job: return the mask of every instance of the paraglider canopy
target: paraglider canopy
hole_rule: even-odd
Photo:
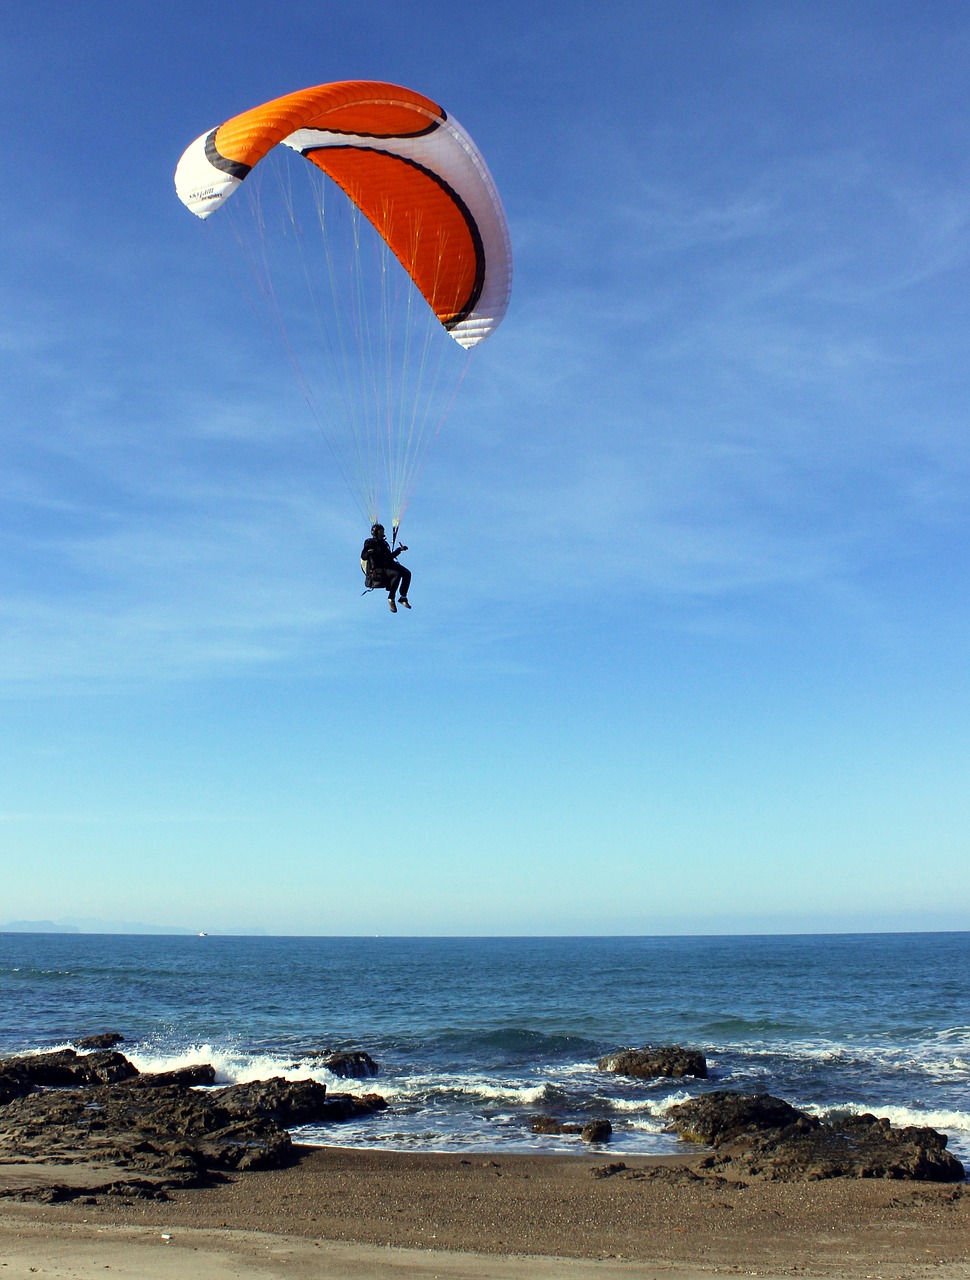
[[[507,310],[511,286],[511,254],[506,220],[497,191],[479,151],[465,131],[434,101],[401,86],[372,81],[342,81],[302,90],[253,108],[204,133],[185,150],[175,173],[176,190],[183,203],[201,218],[207,218],[231,196],[258,162],[280,143],[295,150],[333,179],[378,230],[452,338],[470,349],[493,331]]]

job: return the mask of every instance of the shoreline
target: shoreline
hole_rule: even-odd
[[[468,1156],[300,1146],[296,1162],[286,1168],[233,1174],[215,1187],[173,1190],[167,1200],[128,1200],[115,1194],[57,1204],[26,1204],[0,1199],[0,1259],[10,1280],[43,1262],[46,1275],[103,1275],[106,1264],[116,1273],[161,1278],[172,1263],[160,1249],[190,1250],[192,1277],[321,1275],[321,1257],[328,1258],[327,1276],[476,1277],[616,1277],[661,1272],[686,1280],[719,1272],[906,1280],[929,1276],[970,1280],[970,1183],[945,1184],[845,1178],[795,1183],[711,1177],[696,1155],[610,1158],[609,1154]],[[95,1171],[89,1165],[0,1165],[0,1188],[25,1180],[58,1182],[68,1170],[78,1180]]]

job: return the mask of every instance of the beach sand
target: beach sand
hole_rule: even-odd
[[[681,1280],[716,1274],[869,1278],[970,1280],[970,1185],[844,1179],[788,1184],[752,1181],[745,1186],[695,1178],[696,1157],[418,1155],[330,1148],[303,1148],[299,1164],[284,1170],[245,1173],[215,1188],[177,1192],[166,1202],[98,1196],[96,1203],[39,1204],[0,1200],[0,1280],[41,1276],[70,1278],[244,1277],[423,1278],[608,1280],[652,1276]],[[61,1178],[62,1169],[0,1167],[0,1187]],[[599,1178],[595,1171],[622,1158],[627,1168]],[[93,1171],[68,1166],[80,1184]]]

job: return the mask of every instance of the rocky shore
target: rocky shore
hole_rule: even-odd
[[[239,1273],[276,1280],[282,1261],[293,1280],[325,1273],[363,1280],[450,1275],[459,1280],[539,1276],[610,1280],[676,1270],[680,1280],[700,1280],[716,1272],[905,1280],[970,1280],[970,1189],[943,1136],[929,1129],[897,1129],[872,1116],[817,1119],[768,1094],[746,1096],[709,1087],[670,1112],[670,1124],[685,1140],[684,1153],[663,1157],[633,1156],[611,1159],[609,1120],[577,1122],[567,1116],[533,1117],[535,1129],[575,1135],[576,1155],[457,1156],[295,1145],[288,1129],[303,1123],[338,1124],[385,1108],[381,1095],[332,1092],[314,1080],[273,1079],[219,1087],[212,1066],[143,1074],[117,1049],[119,1035],[76,1041],[77,1048],[0,1060],[0,1251],[12,1280],[42,1270],[53,1277],[93,1277],[107,1270],[159,1280],[181,1271],[206,1280]],[[600,1069],[707,1079],[704,1059],[670,1046],[618,1051]],[[380,1070],[364,1053],[325,1061],[332,1072],[367,1080]]]
[[[126,1057],[111,1048],[82,1053],[69,1049],[0,1060],[0,1197],[53,1201],[101,1195],[163,1198],[176,1187],[213,1185],[231,1172],[285,1167],[297,1158],[289,1129],[297,1125],[338,1123],[386,1108],[381,1096],[332,1093],[313,1079],[291,1082],[278,1078],[215,1088],[215,1069],[202,1065],[161,1073],[140,1073]]]
[[[334,1093],[312,1079],[290,1081],[280,1078],[216,1087],[215,1069],[205,1064],[162,1073],[141,1073],[115,1046],[123,1039],[115,1032],[76,1041],[78,1048],[0,1059],[0,1198],[52,1201],[110,1196],[161,1200],[178,1188],[210,1186],[248,1171],[286,1168],[300,1157],[289,1130],[303,1124],[336,1125],[387,1108],[379,1093]],[[701,1144],[709,1150],[692,1154],[689,1165],[675,1164],[676,1176],[704,1180],[806,1182],[840,1177],[954,1183],[964,1180],[964,1166],[946,1150],[946,1136],[923,1126],[894,1129],[887,1119],[865,1114],[819,1119],[771,1095],[709,1090],[669,1110],[670,1129],[691,1144]],[[675,1046],[621,1050],[601,1060],[599,1069],[631,1075],[708,1078],[704,1055]],[[540,1115],[530,1121],[534,1133],[575,1134],[578,1141],[606,1154],[613,1130],[606,1118],[577,1123],[556,1115]],[[371,1078],[380,1070],[366,1052],[320,1055],[331,1071],[356,1078]],[[598,1178],[630,1175],[625,1161],[608,1161],[593,1170]]]

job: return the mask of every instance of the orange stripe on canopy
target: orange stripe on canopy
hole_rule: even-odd
[[[336,182],[376,228],[407,271],[440,320],[445,325],[461,317],[474,302],[480,287],[481,257],[470,217],[453,192],[425,169],[386,152],[351,147],[327,148],[309,152],[306,156]]]
[[[323,85],[286,95],[236,116],[219,127],[215,136],[215,146],[222,157],[252,167],[274,146],[290,134],[301,128],[317,128],[374,136],[404,136],[422,133],[444,113],[438,105],[422,95],[399,86],[370,81],[346,81]]]

